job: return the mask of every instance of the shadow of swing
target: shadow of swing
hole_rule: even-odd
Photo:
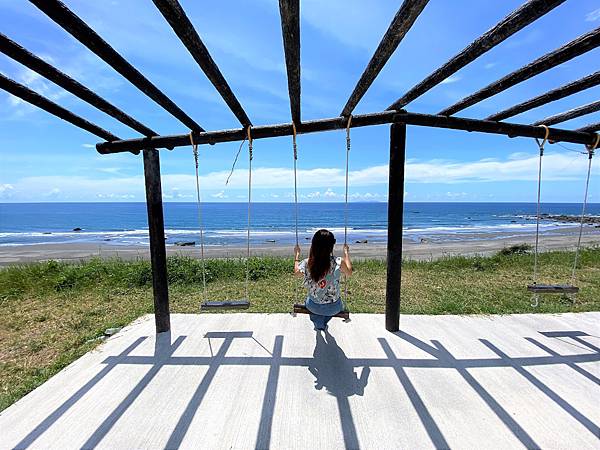
[[[510,357],[488,340],[480,339],[481,343],[494,352],[498,358],[470,359],[457,359],[438,341],[432,340],[430,344],[402,331],[392,334],[431,355],[433,359],[397,358],[385,337],[378,340],[387,358],[348,358],[331,334],[317,334],[313,357],[282,357],[283,336],[276,335],[272,352],[253,337],[253,331],[213,332],[204,334],[206,339],[224,339],[218,351],[210,357],[172,356],[187,337],[179,336],[172,343],[170,333],[157,334],[153,356],[132,356],[131,352],[148,337],[140,337],[118,355],[110,356],[102,362],[107,365],[41,422],[18,443],[15,448],[28,448],[48,429],[115,367],[121,365],[140,364],[150,366],[145,375],[92,434],[82,447],[92,448],[98,445],[163,367],[169,365],[196,365],[208,368],[171,433],[166,448],[175,448],[180,446],[203,399],[219,368],[226,365],[247,365],[270,366],[263,398],[260,421],[255,448],[268,448],[270,444],[279,377],[281,367],[305,367],[314,377],[314,389],[325,391],[336,398],[344,442],[347,448],[359,448],[359,442],[348,399],[352,395],[363,396],[373,367],[392,367],[398,378],[432,443],[437,448],[449,448],[448,443],[407,374],[405,368],[449,368],[455,370],[522,444],[528,448],[540,447],[520,425],[467,370],[472,368],[511,367],[595,436],[600,436],[600,428],[563,398],[529,372],[526,367],[561,364],[566,366],[600,386],[600,379],[576,364],[600,361],[600,354],[595,346],[581,338],[587,334],[575,331],[541,333],[547,337],[572,339],[594,352],[572,355],[561,355],[532,338],[525,339],[546,352],[548,356],[522,357]],[[251,339],[268,352],[270,356],[227,356],[227,352],[235,339]],[[356,370],[361,367],[359,375]]]

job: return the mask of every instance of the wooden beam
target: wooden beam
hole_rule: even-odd
[[[166,253],[164,233],[164,221],[163,214],[159,152],[154,149],[147,149],[143,151],[144,171],[146,194],[152,273],[156,333],[170,331],[170,318],[167,269]]]
[[[600,110],[600,100],[563,112],[559,114],[554,115],[538,121],[532,124],[534,126],[543,124],[547,126],[556,124],[570,120],[574,118],[589,114]]]
[[[530,0],[507,16],[495,26],[477,39],[425,79],[415,86],[399,99],[386,109],[390,110],[399,110],[409,103],[446,79],[515,33],[533,22],[561,4],[566,0]]]
[[[293,123],[297,125],[301,124],[301,77],[300,54],[300,9],[299,0],[279,0],[279,5],[286,65],[291,115]]]
[[[27,50],[0,32],[0,51],[6,55],[58,85],[64,89],[114,118],[124,124],[146,136],[156,136],[158,134],[122,111],[83,85],[66,74],[62,72]]]
[[[0,88],[21,99],[62,119],[103,139],[110,141],[118,141],[119,137],[88,121],[44,97],[29,88],[6,77],[0,73]]]
[[[600,122],[595,123],[589,124],[585,126],[575,130],[575,131],[579,132],[590,133],[599,132],[600,130]]]
[[[183,123],[188,129],[196,131],[203,131],[202,127],[181,110],[178,106],[117,52],[90,27],[59,0],[29,0],[33,4],[50,18],[103,60],[145,94]]]
[[[251,125],[250,120],[219,69],[185,12],[177,0],[153,0],[155,5],[205,74],[217,90],[243,127],[247,127]]]
[[[351,128],[387,124],[400,121],[412,125],[480,132],[505,135],[512,137],[531,137],[544,138],[544,130],[537,126],[492,121],[392,111],[359,115],[353,116]],[[100,154],[117,153],[148,148],[172,148],[190,145],[189,133],[180,135],[162,136],[100,143],[95,146]],[[246,129],[235,129],[197,133],[193,134],[194,142],[201,144],[213,144],[223,142],[243,141],[247,136]],[[299,134],[345,129],[348,120],[344,116],[303,122],[297,129]],[[550,128],[550,140],[592,145],[596,135],[581,132],[554,128]],[[260,139],[293,135],[292,123],[252,127],[252,139]]]
[[[528,79],[591,50],[600,45],[600,27],[581,36],[559,48],[541,57],[517,70],[494,82],[482,89],[440,112],[441,115],[451,115],[484,100]]]
[[[406,139],[406,125],[402,123],[392,123],[390,130],[390,149],[388,195],[387,265],[385,324],[387,331],[394,332],[399,330],[400,307],[401,297],[402,254],[403,226],[404,184]]]
[[[346,117],[350,115],[394,52],[404,37],[410,29],[429,1],[430,0],[404,0],[400,8],[397,12],[366,68],[362,74],[351,95],[343,109],[341,115]]]
[[[552,90],[509,108],[487,117],[486,120],[490,120],[499,121],[522,113],[537,107],[571,95],[597,85],[600,84],[600,71],[597,72]]]

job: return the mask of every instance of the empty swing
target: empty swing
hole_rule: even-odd
[[[198,153],[198,146],[193,139],[193,133],[190,133],[190,141],[193,148],[193,152],[195,163],[196,186],[198,218],[200,234],[201,260],[203,288],[203,296],[201,306],[201,310],[208,309],[246,309],[250,307],[249,286],[249,269],[250,247],[250,217],[251,205],[252,161],[253,157],[252,150],[252,140],[250,128],[248,126],[247,131],[249,158],[248,181],[248,215],[247,238],[247,248],[245,266],[245,298],[234,300],[229,299],[216,301],[208,301],[206,293],[206,272],[204,252],[204,233],[202,217],[202,205],[200,191]],[[238,154],[238,157],[243,145],[243,141]]]
[[[580,218],[579,230],[570,284],[538,284],[537,280],[538,276],[538,261],[539,227],[541,216],[540,211],[541,191],[542,162],[544,151],[544,147],[548,140],[549,133],[549,129],[546,125],[541,125],[545,130],[545,136],[542,142],[535,138],[539,148],[538,181],[537,201],[536,224],[534,258],[533,283],[527,286],[527,290],[533,293],[531,304],[532,307],[537,307],[539,303],[539,294],[558,294],[573,295],[579,293],[579,287],[575,286],[575,278],[581,244],[585,214],[587,203],[592,160],[595,150],[600,142],[600,134],[596,136],[596,142],[591,146],[586,146],[588,158],[588,166],[582,210]]]
[[[348,183],[349,161],[349,155],[351,147],[350,134],[350,128],[352,116],[349,115],[346,128],[346,157],[345,180],[345,203],[344,218],[345,222],[344,227],[344,246],[347,246],[348,211]],[[293,146],[294,168],[294,190],[295,212],[295,233],[296,245],[299,246],[298,229],[298,207],[297,184],[297,158],[296,127],[292,122],[293,134]],[[348,292],[348,285],[347,278],[344,274],[344,296],[343,300],[344,309],[332,317],[344,318],[344,322],[350,322],[350,313],[347,308]],[[293,314],[311,314],[304,304],[298,302],[298,287],[296,282],[294,291],[295,301],[293,308]]]

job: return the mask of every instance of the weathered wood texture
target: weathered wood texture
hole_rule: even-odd
[[[217,65],[212,58],[209,52],[180,4],[177,0],[153,0],[153,2],[202,70],[220,94],[233,113],[244,127],[250,126],[251,122],[246,113],[232,91]]]
[[[393,123],[390,129],[390,142],[388,210],[387,266],[385,325],[388,331],[394,332],[399,330],[401,290],[402,256],[403,224],[405,154],[406,144],[406,125],[402,123]]]
[[[405,0],[393,19],[388,29],[382,39],[343,109],[341,116],[349,116],[385,65],[427,4],[430,0]]]
[[[228,309],[248,309],[250,306],[250,302],[245,299],[240,300],[235,300],[213,301],[209,301],[201,303],[201,309],[215,309],[219,310]]]
[[[192,119],[161,91],[120,55],[90,27],[69,9],[60,0],[30,0],[34,5],[114,69],[149,97],[183,123],[189,129],[196,131],[203,131],[203,128]]]
[[[88,131],[103,139],[110,141],[120,140],[113,134],[73,113],[39,94],[25,86],[6,77],[0,73],[0,88],[19,98],[44,110],[78,127]]]
[[[297,125],[301,123],[301,77],[300,54],[300,9],[299,0],[279,0],[279,5],[287,74],[289,96],[292,121]]]
[[[537,107],[571,95],[597,85],[600,84],[600,71],[597,72],[552,90],[490,116],[485,119],[488,120],[500,121],[514,116]]]
[[[293,312],[296,314],[310,314],[310,312],[306,307],[305,305],[299,304],[294,304],[293,308]],[[333,316],[334,317],[342,318],[346,320],[350,318],[350,312],[345,310],[340,312]]]
[[[155,149],[145,149],[143,153],[144,169],[150,248],[153,283],[153,290],[155,322],[157,333],[169,331],[170,327],[170,318],[166,253],[164,231],[164,221],[163,214],[159,152]]]
[[[515,33],[547,13],[566,0],[530,0],[507,16],[495,26],[477,39],[425,79],[415,86],[399,99],[386,109],[390,110],[398,110],[443,81],[459,70]]]
[[[463,99],[440,112],[441,115],[451,115],[456,113],[499,93],[513,86],[580,55],[594,49],[600,45],[600,27],[581,36],[561,47],[543,56],[483,88],[475,93]]]
[[[0,51],[6,55],[60,86],[64,89],[114,118],[124,124],[146,136],[156,136],[158,134],[122,111],[74,79],[62,72],[27,50],[0,32]]]
[[[549,285],[537,284],[527,285],[527,289],[529,292],[547,294],[564,294],[575,293],[579,292],[579,288],[575,286],[569,285]]]
[[[535,122],[533,125],[547,125],[547,126],[556,124],[570,120],[574,118],[589,114],[600,110],[600,100],[582,106],[577,108],[572,109],[559,114],[554,115],[541,120]]]
[[[506,135],[513,137],[521,136],[543,138],[545,133],[540,127],[502,122],[490,121],[404,112],[388,111],[384,112],[352,116],[351,128],[387,124],[399,121],[412,125],[454,129]],[[113,142],[103,142],[96,145],[98,152],[102,154],[116,153],[149,148],[166,148],[188,146],[190,141],[189,134],[174,135],[125,140]],[[247,136],[245,129],[233,129],[209,132],[193,133],[194,142],[201,144],[213,144],[221,142],[243,141]],[[330,118],[304,122],[296,128],[299,134],[345,129],[348,120],[343,117]],[[591,134],[582,132],[550,128],[550,140],[586,144],[593,144],[595,136]],[[258,139],[293,135],[292,123],[252,127],[252,139]]]
[[[574,131],[587,133],[592,133],[600,131],[600,122],[595,123],[589,124],[576,130]]]

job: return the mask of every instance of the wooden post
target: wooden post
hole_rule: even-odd
[[[401,287],[403,224],[404,186],[406,123],[392,123],[390,131],[389,189],[388,202],[388,227],[387,260],[386,307],[386,330],[394,332],[399,330]]]
[[[166,252],[164,236],[164,225],[162,200],[159,151],[155,149],[145,149],[143,153],[145,183],[150,245],[151,262],[153,279],[153,286],[155,321],[157,333],[165,332],[170,330],[170,317],[168,291]]]

